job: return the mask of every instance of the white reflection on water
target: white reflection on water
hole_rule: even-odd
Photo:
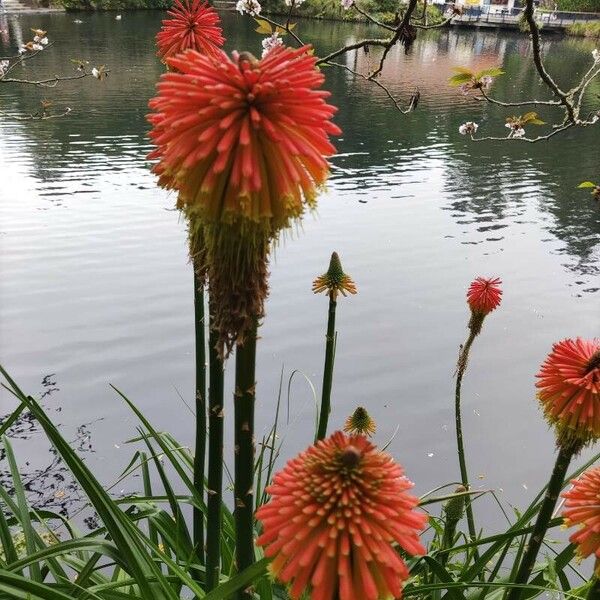
[[[475,275],[501,275],[505,291],[502,308],[489,317],[475,347],[463,391],[469,465],[480,486],[502,488],[505,499],[523,505],[543,482],[553,460],[553,441],[534,401],[533,376],[553,342],[566,336],[598,336],[600,213],[574,186],[597,173],[597,156],[586,132],[543,146],[505,145],[473,146],[457,134],[458,125],[472,114],[489,127],[502,126],[502,116],[457,95],[443,83],[452,64],[503,64],[509,73],[497,93],[523,92],[537,80],[522,58],[527,44],[514,36],[449,32],[418,41],[411,56],[395,53],[383,75],[398,95],[417,85],[425,92],[418,112],[403,118],[375,90],[337,70],[326,74],[340,111],[337,120],[343,130],[328,192],[321,197],[318,215],[306,217],[302,229],[278,249],[273,266],[267,319],[260,332],[258,432],[270,427],[281,371],[302,370],[319,389],[327,302],[310,294],[311,280],[326,268],[331,251],[336,249],[360,288],[358,296],[340,301],[332,425],[339,427],[357,404],[365,405],[378,422],[378,441],[385,442],[398,429],[391,447],[421,492],[458,477],[453,434],[452,373],[468,317],[463,293]],[[107,385],[112,382],[130,396],[158,426],[188,444],[193,439],[189,412],[177,395],[193,398],[193,337],[191,273],[187,262],[185,227],[172,207],[174,198],[156,187],[146,165],[146,102],[162,69],[152,51],[152,39],[160,14],[129,15],[116,29],[110,15],[85,15],[76,27],[69,15],[19,19],[21,27],[42,26],[51,32],[57,48],[41,57],[40,67],[59,71],[65,63],[60,44],[68,44],[68,56],[88,56],[114,70],[105,86],[95,81],[55,89],[54,103],[76,107],[68,120],[31,124],[0,122],[0,359],[28,392],[37,393],[44,375],[53,373],[60,391],[52,397],[63,406],[60,420],[67,429],[104,416],[94,427],[96,453],[86,459],[107,482],[128,461],[130,452],[120,444],[134,434],[135,421]],[[285,456],[295,453],[310,442],[314,413],[311,389],[299,378],[292,385],[290,426],[286,429]],[[1,89],[2,99],[13,109],[29,110],[39,99],[33,91]],[[574,70],[584,63],[585,48],[555,39],[552,56],[565,56]],[[259,43],[234,15],[225,16],[231,45]],[[356,26],[335,24],[332,45],[357,33]],[[4,413],[14,404],[4,392],[0,402]],[[38,440],[27,443],[42,455],[46,446]],[[498,509],[485,505],[479,510],[496,515]],[[311,36],[322,25],[306,24]]]

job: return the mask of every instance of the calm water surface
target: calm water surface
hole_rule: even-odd
[[[468,316],[464,296],[467,283],[477,274],[502,276],[505,292],[502,308],[489,317],[475,347],[464,389],[464,416],[470,469],[482,487],[496,489],[509,502],[523,505],[544,481],[553,460],[553,440],[534,402],[533,376],[553,342],[567,336],[600,335],[600,209],[576,186],[581,180],[599,178],[597,132],[579,131],[540,145],[495,143],[474,145],[457,133],[464,120],[477,120],[489,133],[502,134],[505,112],[480,105],[445,85],[452,65],[501,66],[507,71],[494,90],[501,97],[535,94],[540,87],[530,65],[527,39],[513,34],[443,31],[418,40],[410,56],[395,50],[385,68],[383,82],[405,99],[417,84],[423,96],[417,113],[402,117],[378,89],[339,70],[327,69],[327,86],[340,110],[336,119],[343,131],[328,192],[321,198],[318,215],[306,217],[303,228],[279,249],[272,270],[268,317],[261,331],[258,371],[258,431],[262,434],[272,422],[282,368],[285,391],[291,372],[298,369],[320,390],[327,299],[311,295],[311,280],[326,269],[331,251],[336,249],[360,288],[359,295],[338,303],[339,332],[332,425],[337,428],[358,404],[366,406],[378,422],[378,442],[393,438],[391,448],[421,492],[458,478],[453,429],[453,373],[458,346],[465,337]],[[27,68],[22,76],[69,71],[69,58],[82,58],[113,70],[104,85],[92,79],[43,91],[27,87],[0,88],[0,102],[4,111],[34,111],[43,96],[74,109],[69,118],[35,123],[0,120],[0,354],[2,362],[29,393],[40,394],[69,439],[78,437],[78,426],[89,422],[93,445],[86,459],[107,484],[127,463],[133,449],[122,444],[135,434],[135,421],[108,384],[113,383],[133,399],[157,425],[189,445],[194,431],[187,405],[193,398],[192,274],[187,260],[185,228],[173,206],[174,197],[156,188],[146,162],[146,103],[163,68],[154,55],[153,39],[162,15],[137,13],[116,21],[112,15],[68,15],[28,16],[1,21],[0,53],[7,54],[32,26],[47,29],[55,45]],[[284,451],[287,457],[309,444],[313,432],[314,402],[308,382],[298,374],[292,379]],[[589,67],[591,44],[552,36],[545,45],[548,66],[564,84]],[[366,27],[349,24],[302,22],[301,33],[327,51],[369,32]],[[229,46],[259,51],[260,41],[248,21],[230,13],[224,17]],[[48,446],[39,435],[27,440],[28,456],[44,465]],[[373,55],[350,56],[348,62],[366,68]],[[3,414],[15,404],[5,392],[0,399]],[[496,506],[481,506],[495,519]]]

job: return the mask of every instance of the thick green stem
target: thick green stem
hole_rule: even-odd
[[[471,328],[469,336],[464,346],[461,350],[459,356],[456,374],[455,399],[455,417],[457,446],[462,485],[469,491],[469,482],[464,445],[462,428],[461,405],[461,390],[463,377],[467,367],[469,352],[477,334],[477,328]],[[473,543],[477,537],[472,506],[469,498],[466,502],[466,513],[470,539]],[[475,546],[474,551],[475,560],[477,560],[479,553]]]
[[[526,585],[533,569],[555,507],[566,476],[567,470],[572,458],[580,448],[578,443],[564,443],[559,448],[559,452],[539,512],[524,555],[519,566],[514,583],[520,585]],[[505,600],[520,600],[524,590],[520,587],[510,588]]]
[[[206,441],[206,371],[204,288],[204,283],[198,280],[195,267],[194,270],[195,345],[195,400],[196,422],[193,482],[196,489],[202,494],[204,489]],[[193,537],[197,558],[200,564],[204,564],[204,516],[200,508],[193,507]]]
[[[592,586],[590,588],[587,596],[587,600],[598,600],[600,597],[600,576],[595,576],[593,580]]]
[[[330,294],[326,340],[326,348],[322,390],[322,394],[320,412],[316,440],[323,440],[326,436],[329,416],[331,408],[331,393],[333,378],[334,359],[335,347],[335,323],[337,303],[332,293]]]
[[[438,557],[440,563],[444,568],[450,556],[449,550],[453,547],[458,524],[464,514],[466,498],[463,496],[456,496],[445,503],[443,507],[444,523],[444,528],[440,550],[443,550]],[[442,590],[433,591],[432,600],[438,600],[442,595]],[[459,486],[455,491],[456,495],[466,492],[465,486]],[[437,583],[438,579],[434,573],[433,578],[433,583]]]
[[[448,550],[452,548],[457,527],[458,522],[454,520],[446,520],[441,544],[441,550]],[[445,566],[447,562],[451,552],[443,552],[439,557],[439,561],[442,566]]]
[[[218,334],[212,329],[212,321],[209,336],[209,370],[210,374],[209,395],[208,478],[207,521],[206,552],[206,592],[210,591],[216,587],[219,582],[221,555],[221,520],[223,465],[223,438],[224,410],[223,394],[224,390],[224,369],[222,360],[217,350]],[[213,314],[212,305],[209,312]]]
[[[253,526],[253,511],[254,457],[255,453],[254,434],[255,376],[257,330],[256,325],[246,335],[243,345],[238,344],[236,351],[235,392],[235,479],[234,483],[236,538],[236,560],[239,573],[254,563]],[[245,591],[238,591],[237,600],[251,600],[252,594]]]

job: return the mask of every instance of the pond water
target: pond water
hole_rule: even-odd
[[[453,374],[458,346],[465,339],[468,314],[464,294],[469,281],[476,275],[500,275],[505,292],[502,307],[488,318],[474,349],[464,387],[464,418],[469,466],[477,486],[496,489],[506,501],[523,506],[544,482],[553,461],[553,437],[539,413],[534,395],[534,375],[554,341],[567,337],[600,335],[600,207],[576,187],[581,180],[599,178],[597,131],[577,131],[543,144],[501,143],[474,144],[457,133],[460,123],[474,119],[488,132],[501,135],[507,111],[482,105],[446,86],[452,65],[503,66],[507,74],[497,82],[495,93],[502,98],[542,93],[531,65],[527,38],[517,34],[448,30],[419,37],[410,55],[394,50],[381,80],[406,101],[415,85],[423,94],[417,112],[403,117],[379,89],[340,70],[326,69],[327,85],[340,109],[336,120],[343,131],[328,190],[320,200],[318,215],[306,217],[303,228],[278,249],[272,266],[271,293],[259,344],[257,430],[261,436],[272,423],[282,369],[285,404],[289,375],[297,369],[320,391],[327,299],[311,293],[311,280],[326,269],[331,251],[338,250],[360,293],[339,303],[332,425],[338,428],[357,405],[366,406],[378,423],[377,441],[388,442],[420,493],[459,477],[453,426]],[[162,14],[141,12],[122,16],[55,14],[3,18],[0,54],[7,54],[32,26],[48,30],[54,45],[28,66],[22,76],[71,72],[70,57],[109,66],[112,74],[103,84],[91,79],[46,90],[1,86],[0,107],[5,112],[35,111],[42,97],[74,110],[68,118],[38,122],[0,121],[0,360],[29,394],[40,394],[69,439],[78,438],[94,471],[109,484],[125,466],[133,451],[122,442],[135,435],[136,421],[108,384],[116,385],[140,407],[159,429],[169,430],[185,445],[193,440],[193,421],[187,406],[193,399],[193,327],[192,274],[187,260],[185,227],[174,208],[174,197],[157,188],[147,166],[146,104],[163,69],[154,54],[153,42]],[[290,384],[289,424],[285,429],[284,455],[289,457],[312,440],[315,402],[309,385],[299,373]],[[549,69],[565,84],[590,67],[591,43],[549,36],[544,47]],[[300,32],[325,52],[370,32],[367,26],[326,22],[301,22]],[[261,49],[251,21],[230,13],[223,16],[229,48]],[[43,466],[48,443],[25,430],[27,457]],[[361,54],[348,59],[363,68],[375,57]],[[15,405],[10,395],[1,393],[2,414]],[[491,503],[480,507],[495,519],[500,511]]]

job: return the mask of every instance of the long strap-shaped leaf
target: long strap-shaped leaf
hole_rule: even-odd
[[[59,542],[36,552],[29,554],[23,558],[9,565],[6,570],[12,572],[18,572],[25,567],[45,560],[50,557],[58,557],[72,553],[81,550],[91,550],[99,552],[103,555],[112,558],[116,563],[121,563],[121,557],[116,547],[112,543],[105,540],[100,540],[85,538],[80,539],[70,540]]]
[[[36,529],[31,526],[33,518],[38,518],[32,510],[30,515],[27,505],[22,512],[19,506],[2,486],[0,486],[0,501],[14,514],[14,519],[9,519],[8,524],[10,525],[14,520],[14,524],[18,524],[23,530],[26,526],[25,523],[28,523],[29,536],[33,541],[34,547],[45,548],[46,543],[39,534]],[[52,558],[50,558],[46,561],[55,580],[68,579],[67,574],[57,561]],[[21,485],[19,480],[13,479],[15,486]],[[9,443],[5,441],[5,447],[10,447]],[[37,581],[43,580],[43,577]]]
[[[17,398],[25,404],[36,418],[55,447],[89,498],[115,544],[120,551],[128,571],[138,586],[143,597],[155,600],[178,600],[178,597],[148,553],[140,533],[136,528],[114,503],[91,472],[48,418],[37,402],[23,393],[0,364],[0,372],[5,377]]]
[[[3,435],[2,440],[10,470],[12,479],[14,486],[14,491],[18,507],[18,510],[15,516],[19,516],[23,532],[25,544],[26,553],[34,553],[36,549],[35,533],[33,530],[24,488],[22,483],[13,451],[7,437]],[[30,577],[36,581],[41,582],[42,580],[41,571],[38,563],[35,562],[29,565],[29,569]]]
[[[72,597],[65,594],[49,585],[36,582],[31,579],[5,571],[0,571],[0,597],[4,597],[13,599],[34,600],[72,600]]]

